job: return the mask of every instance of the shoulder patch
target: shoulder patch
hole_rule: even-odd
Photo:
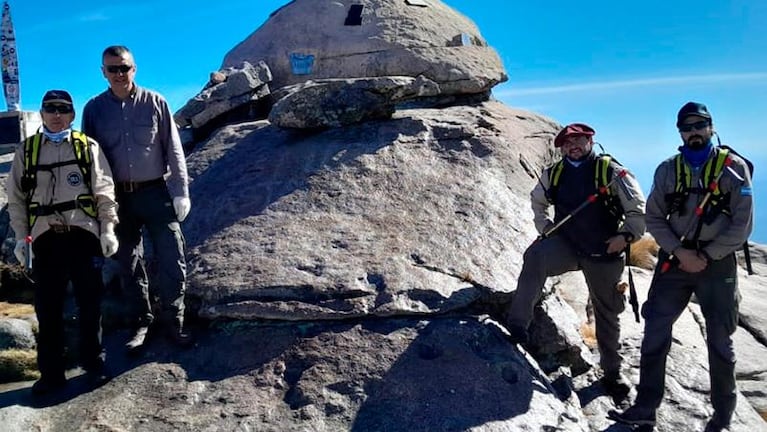
[[[66,178],[69,185],[75,187],[80,186],[82,183],[82,177],[80,172],[73,171],[69,173],[68,174]]]

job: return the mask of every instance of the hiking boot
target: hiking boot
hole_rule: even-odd
[[[40,397],[61,389],[65,387],[67,383],[66,378],[63,376],[55,378],[48,378],[44,377],[40,379],[33,384],[31,388],[32,395],[36,397]]]
[[[719,423],[715,418],[711,418],[706,425],[704,432],[729,432],[729,422],[727,425],[723,425],[720,421]]]
[[[631,386],[627,379],[622,374],[618,373],[611,373],[605,374],[603,378],[600,381],[605,390],[606,394],[612,397],[616,405],[619,405],[627,399],[631,390]]]
[[[511,343],[524,345],[529,342],[529,338],[528,333],[526,328],[522,326],[514,324],[511,324],[506,327],[509,333],[509,339]]]
[[[137,351],[143,347],[145,343],[148,334],[149,328],[148,326],[140,326],[136,331],[130,340],[126,343],[126,347],[129,352],[133,352]]]
[[[111,377],[107,372],[103,362],[102,362],[90,367],[84,368],[86,372],[85,376],[88,384],[91,388],[97,388],[107,383],[111,378]]]
[[[656,423],[655,412],[654,410],[637,405],[633,405],[624,411],[620,412],[615,410],[608,411],[607,417],[610,419],[620,423],[632,426],[649,426],[653,427]]]

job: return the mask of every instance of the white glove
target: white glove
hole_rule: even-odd
[[[27,245],[25,239],[17,240],[14,249],[14,254],[21,265],[26,265],[26,249]]]
[[[101,247],[104,257],[108,257],[113,255],[117,252],[119,245],[118,240],[114,232],[114,223],[106,223],[103,227],[100,239]]]
[[[191,202],[189,198],[185,197],[173,197],[173,205],[179,222],[183,222],[189,213],[191,206]]]
[[[107,232],[102,234],[100,239],[102,252],[105,258],[113,255],[117,252],[119,245],[118,239],[115,234],[111,232]]]

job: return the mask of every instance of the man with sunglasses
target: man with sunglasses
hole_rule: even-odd
[[[624,412],[611,412],[610,417],[619,422],[636,426],[653,426],[656,421],[656,412],[663,399],[666,360],[672,341],[672,326],[687,306],[691,296],[695,294],[705,320],[713,414],[705,431],[720,431],[728,428],[736,405],[735,358],[731,336],[737,327],[739,298],[735,251],[744,244],[752,229],[752,194],[750,173],[744,160],[726,149],[713,146],[714,128],[711,115],[704,104],[689,101],[677,114],[677,125],[683,144],[679,149],[680,153],[662,162],[655,172],[653,187],[647,202],[646,226],[661,247],[654,276],[643,311],[645,326],[641,349],[640,380],[635,404]],[[719,173],[709,183],[708,179],[720,161]]]
[[[191,208],[189,196],[186,162],[178,132],[166,100],[158,93],[138,86],[135,82],[136,66],[132,53],[125,46],[110,46],[102,52],[102,72],[109,84],[109,89],[88,101],[83,114],[83,130],[100,142],[113,170],[120,218],[117,234],[121,244],[116,256],[121,266],[124,285],[135,298],[139,316],[135,333],[125,346],[132,352],[142,347],[154,318],[147,274],[143,258],[142,230],[146,229],[152,245],[153,254],[157,264],[156,279],[152,281],[152,292],[156,289],[160,302],[160,321],[168,338],[180,346],[191,343],[190,335],[184,330],[184,300],[186,277],[185,245],[180,223],[185,219]]]
[[[104,256],[113,255],[119,246],[114,231],[117,220],[117,208],[110,167],[98,144],[80,132],[70,129],[75,116],[71,95],[64,90],[49,90],[43,97],[41,111],[43,130],[22,142],[15,154],[7,184],[10,224],[16,236],[15,256],[23,264],[33,256],[32,267],[35,292],[35,310],[39,324],[37,358],[41,378],[31,388],[35,396],[43,395],[65,386],[64,327],[63,311],[67,290],[67,283],[71,281],[77,306],[80,335],[79,358],[88,376],[96,385],[106,380],[101,339],[101,301],[104,289],[101,273]],[[32,240],[31,247],[26,242]]]

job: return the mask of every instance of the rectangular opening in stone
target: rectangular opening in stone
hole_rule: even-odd
[[[346,26],[357,26],[361,25],[362,20],[361,16],[364,6],[360,4],[351,5],[344,24]]]

